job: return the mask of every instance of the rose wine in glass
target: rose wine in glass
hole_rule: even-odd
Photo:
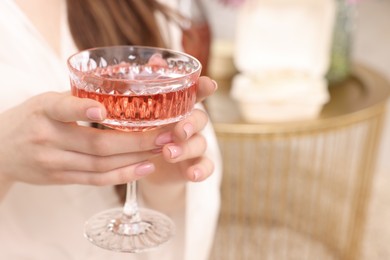
[[[191,113],[196,101],[197,81],[201,72],[201,65],[198,60],[187,54],[166,49],[140,46],[111,46],[81,51],[71,56],[68,60],[72,95],[82,98],[90,98],[103,103],[107,111],[107,118],[101,123],[106,127],[123,131],[146,131],[181,120]],[[97,214],[87,221],[85,225],[85,236],[94,244],[102,248],[115,251],[135,253],[146,251],[155,248],[168,241],[174,234],[174,224],[167,216],[154,210],[138,207],[136,196],[136,181],[127,184],[126,202],[122,208],[111,209]]]

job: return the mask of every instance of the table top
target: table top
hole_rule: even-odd
[[[217,93],[207,99],[206,104],[212,122],[217,133],[265,133],[279,133],[326,128],[345,125],[367,119],[378,113],[382,113],[388,97],[390,93],[390,83],[381,75],[368,67],[361,65],[355,65],[349,78],[341,83],[335,84],[329,86],[330,100],[323,108],[320,114],[317,118],[307,120],[270,123],[250,123],[245,121],[240,114],[237,103],[230,96],[230,89],[231,79],[217,79],[219,86]]]

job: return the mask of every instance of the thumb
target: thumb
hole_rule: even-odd
[[[106,116],[106,110],[104,106],[100,103],[94,100],[86,98],[80,98],[72,96],[70,92],[60,93],[52,92],[45,94],[44,102],[43,104],[44,112],[51,118],[58,121],[64,122],[87,121],[94,122],[98,122],[104,120]]]

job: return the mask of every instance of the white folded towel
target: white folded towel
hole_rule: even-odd
[[[324,104],[329,101],[329,96],[327,88],[327,83],[324,77],[315,77],[295,71],[280,71],[269,73],[261,73],[254,77],[243,74],[239,74],[234,77],[231,92],[231,97],[238,102],[239,108],[244,119],[250,122],[276,122],[311,119],[318,116]]]
[[[329,98],[325,76],[329,66],[333,28],[336,8],[335,0],[250,0],[245,2],[237,17],[237,26],[234,51],[234,62],[240,74],[234,78],[231,94],[238,103],[244,118],[252,122],[274,122],[307,119],[316,117]]]

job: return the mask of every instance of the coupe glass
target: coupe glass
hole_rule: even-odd
[[[140,46],[110,46],[85,50],[71,56],[68,60],[72,95],[83,98],[95,99],[103,104],[107,110],[107,117],[102,123],[105,127],[125,131],[146,131],[181,120],[190,114],[196,101],[197,83],[201,70],[201,65],[198,60],[187,54],[166,49]],[[127,184],[126,200],[123,207],[108,210],[97,214],[87,221],[85,227],[85,236],[94,244],[102,248],[115,251],[136,253],[146,251],[167,242],[174,234],[174,225],[170,218],[158,212],[148,209],[138,208],[136,196],[136,181]]]

